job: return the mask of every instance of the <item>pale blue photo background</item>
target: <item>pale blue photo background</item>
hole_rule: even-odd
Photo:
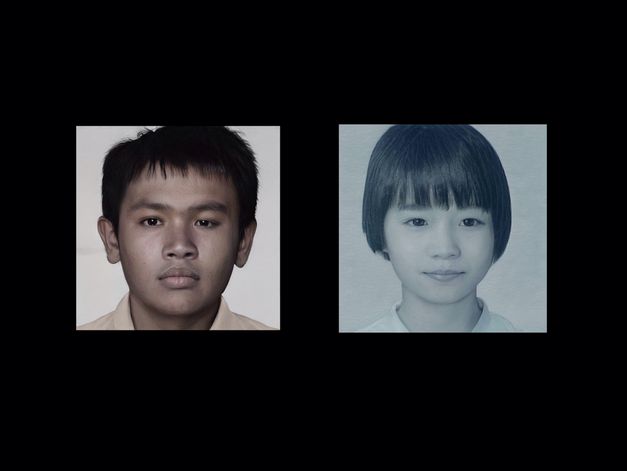
[[[546,125],[473,125],[492,145],[500,157],[507,176],[512,202],[512,229],[507,249],[499,261],[493,266],[478,287],[478,296],[484,300],[492,312],[502,315],[526,332],[547,332],[547,131]],[[341,332],[353,332],[381,317],[401,298],[400,283],[393,270],[391,264],[371,251],[361,228],[362,199],[367,168],[371,153],[377,141],[391,125],[340,125],[339,132],[339,327]]]

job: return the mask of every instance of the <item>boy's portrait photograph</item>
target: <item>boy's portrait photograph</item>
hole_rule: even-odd
[[[500,124],[384,125],[347,124],[339,126],[339,332],[508,333],[547,332],[547,124],[512,125]]]
[[[280,323],[280,126],[76,126],[76,212],[77,330],[279,330]]]

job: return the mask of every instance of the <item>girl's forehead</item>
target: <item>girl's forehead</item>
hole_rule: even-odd
[[[446,192],[437,194],[432,187],[426,194],[420,195],[415,195],[411,187],[403,193],[399,188],[391,202],[390,209],[395,209],[401,211],[428,211],[439,210],[446,211],[453,210],[457,211],[466,210],[479,210],[485,213],[490,213],[490,209],[482,205],[477,204],[474,197],[467,198],[460,203],[451,189]]]
[[[410,184],[398,186],[394,197],[391,204],[399,207],[412,206],[432,207],[433,208],[438,207],[461,206],[459,207],[475,206],[472,195],[464,201],[458,202],[453,189],[449,186],[444,187],[424,186],[417,188]]]
[[[487,217],[491,215],[490,210],[476,206],[459,207],[454,204],[449,205],[448,207],[440,206],[427,206],[415,204],[409,204],[407,205],[391,206],[388,211],[388,214],[391,213],[402,215],[403,214],[427,214],[431,215],[442,214],[458,214],[462,215],[467,214],[480,214],[484,217]]]

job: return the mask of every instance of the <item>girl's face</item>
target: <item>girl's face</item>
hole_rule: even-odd
[[[388,210],[384,222],[385,250],[402,285],[404,297],[410,294],[426,302],[436,304],[448,304],[455,303],[470,295],[476,296],[476,287],[486,274],[492,264],[494,244],[494,235],[491,215],[478,207],[459,209],[454,205],[450,205],[448,209],[413,205],[393,206]]]

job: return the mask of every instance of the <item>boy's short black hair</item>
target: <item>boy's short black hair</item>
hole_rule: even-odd
[[[186,176],[188,168],[192,167],[204,175],[215,175],[230,179],[235,187],[239,204],[239,227],[240,239],[249,224],[255,220],[258,188],[258,171],[254,153],[247,141],[240,137],[238,133],[221,126],[164,126],[153,131],[148,129],[138,133],[137,139],[128,139],[120,142],[110,149],[104,160],[102,184],[102,204],[103,216],[112,223],[117,236],[121,204],[130,183],[147,167],[149,174],[154,173],[158,163],[163,176],[167,179],[166,168],[177,171]]]
[[[507,179],[498,155],[483,135],[469,125],[396,125],[389,128],[378,141],[371,155],[367,173],[363,202],[362,225],[369,245],[374,252],[382,251],[385,245],[383,224],[386,213],[393,204],[414,203],[423,206],[439,206],[448,209],[451,197],[458,207],[479,206],[492,215],[495,240],[493,261],[498,260],[506,248],[511,228],[511,204]]]

